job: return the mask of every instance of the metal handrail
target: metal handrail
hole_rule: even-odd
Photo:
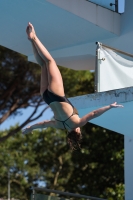
[[[103,199],[95,197],[88,196],[84,195],[71,193],[67,192],[64,192],[56,190],[49,189],[40,187],[33,187],[31,188],[33,191],[33,196],[35,196],[35,191],[43,191],[51,193],[60,194],[65,196],[69,196],[73,197],[82,198],[96,200],[106,200],[104,199]]]
[[[115,48],[105,45],[99,42],[96,42],[96,45],[98,43],[102,46],[115,51],[128,56],[131,57],[133,57],[133,54],[128,53]]]
[[[118,4],[117,3],[113,4],[109,3],[110,7],[110,8],[105,5],[101,5],[100,3],[97,3],[92,0],[86,0],[86,1],[96,5],[102,7],[111,11],[114,12],[118,13]],[[114,6],[115,6],[115,10],[111,7]],[[110,1],[111,1],[112,0],[110,0]]]

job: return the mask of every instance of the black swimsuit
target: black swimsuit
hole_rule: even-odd
[[[62,122],[65,129],[67,130],[66,127],[67,125],[71,130],[71,126],[70,128],[69,126],[66,122],[70,117],[76,114],[77,115],[78,115],[78,111],[76,109],[66,97],[67,96],[62,96],[64,97],[55,94],[51,92],[47,89],[46,89],[43,94],[43,98],[45,102],[49,105],[51,103],[56,101],[59,102],[65,102],[69,103],[72,107],[73,108],[73,112],[72,115],[65,120],[63,121],[56,119],[55,120]]]

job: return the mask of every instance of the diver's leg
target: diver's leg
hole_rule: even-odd
[[[33,40],[33,42],[35,46],[36,47],[39,54],[42,59],[45,60],[46,65],[47,69],[48,79],[48,89],[54,93],[61,96],[64,96],[64,90],[62,77],[60,72],[57,66],[55,61],[50,54],[46,48],[42,44],[36,36],[36,39]]]
[[[40,87],[40,91],[41,95],[42,95],[44,91],[48,88],[48,75],[47,70],[46,63],[41,57],[38,52],[36,47],[32,41],[31,40],[34,55],[37,62],[41,67],[41,78]]]
[[[46,63],[48,74],[48,80],[49,82],[48,89],[54,93],[60,96],[64,96],[65,95],[64,93],[64,89],[62,77],[60,72],[58,68],[54,59],[52,59]]]
[[[62,77],[58,68],[54,60],[48,51],[41,42],[36,35],[33,25],[30,23],[29,22],[27,29],[28,38],[31,39],[35,46],[40,56],[46,63],[48,78],[48,87],[52,92],[57,94],[61,96],[64,96],[64,90]]]
[[[41,42],[38,38],[35,33],[34,28],[31,23],[30,25],[29,23],[30,30],[31,28],[31,34],[33,31],[32,41],[36,48],[39,54],[43,61],[45,61],[47,69],[48,79],[48,89],[54,93],[61,96],[64,96],[64,90],[62,77],[60,72],[57,66],[55,61],[52,57],[48,51]]]
[[[43,66],[42,68],[41,66],[41,76],[40,89],[40,94],[43,95],[44,91],[49,87],[48,84],[48,75],[46,66],[46,62]]]

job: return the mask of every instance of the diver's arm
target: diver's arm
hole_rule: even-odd
[[[91,112],[87,114],[80,119],[80,127],[85,125],[86,123],[94,118],[98,117],[107,111],[113,108],[124,107],[121,105],[117,105],[116,101],[115,103],[109,105],[98,109]]]
[[[47,121],[39,122],[30,126],[29,126],[22,130],[22,133],[25,134],[26,134],[33,131],[35,129],[43,128],[52,127],[56,128],[56,122],[51,120],[52,121]]]

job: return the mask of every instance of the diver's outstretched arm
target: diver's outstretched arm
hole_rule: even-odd
[[[48,51],[41,42],[36,35],[33,25],[30,23],[29,22],[26,30],[28,37],[29,40],[33,40],[32,41],[37,49],[39,54],[45,62],[49,61],[54,60]]]
[[[37,129],[42,128],[40,129],[44,128],[51,127],[57,128],[56,121],[51,121],[53,120],[49,121],[45,121],[37,123],[27,127],[21,131],[23,132],[21,133],[26,134],[31,132],[35,129]]]
[[[84,116],[80,119],[80,126],[79,124],[80,127],[85,125],[86,123],[94,118],[98,117],[107,111],[113,108],[123,107],[123,105],[118,105],[116,101],[115,103],[109,105],[98,109],[91,112]]]

